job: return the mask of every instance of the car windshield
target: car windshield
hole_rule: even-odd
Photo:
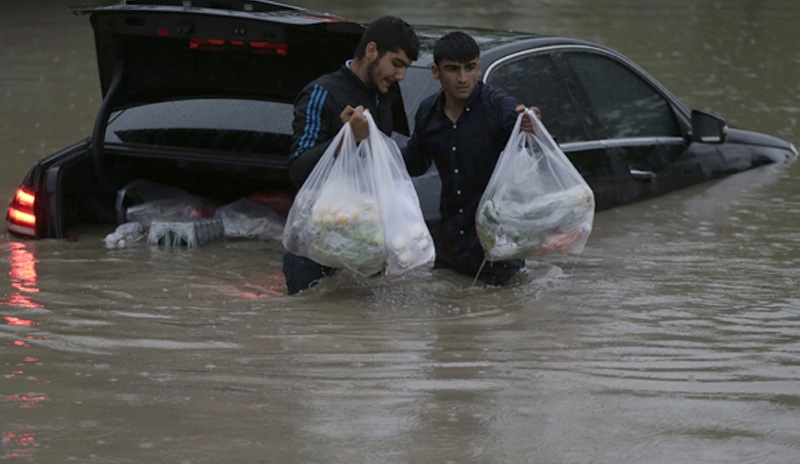
[[[231,99],[196,99],[155,103],[127,109],[116,115],[110,124],[106,136],[106,144],[118,144],[227,152],[246,153],[288,153],[291,134],[292,104],[266,101]]]

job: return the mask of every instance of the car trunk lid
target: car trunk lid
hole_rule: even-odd
[[[111,111],[150,102],[184,98],[215,97],[252,98],[291,102],[306,83],[318,76],[335,69],[351,56],[363,31],[363,25],[327,14],[272,2],[256,0],[129,0],[116,5],[73,7],[75,14],[89,15],[94,32],[102,93]]]
[[[364,30],[364,25],[328,14],[265,0],[128,0],[116,4],[72,7],[73,13],[89,17],[93,27],[103,101],[98,111],[91,140],[91,154],[97,178],[104,190],[113,191],[118,187],[107,179],[108,168],[104,143],[110,116],[116,111],[143,104],[182,99],[213,98],[255,99],[291,103],[306,83],[325,73],[335,70],[352,55]]]

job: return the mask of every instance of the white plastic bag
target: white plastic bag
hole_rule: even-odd
[[[435,255],[432,239],[423,218],[417,195],[395,142],[380,131],[369,113],[365,112],[370,128],[369,138],[356,145],[350,124],[345,124],[316,165],[298,193],[287,218],[283,239],[284,246],[290,251],[330,267],[347,269],[361,275],[373,275],[381,271],[388,275],[394,275],[434,261]]]
[[[208,199],[190,194],[179,188],[139,179],[130,183],[118,191],[116,204],[118,220],[120,224],[128,222],[138,222],[142,224],[144,229],[148,229],[152,220],[176,220],[206,218],[214,215],[216,205]]]
[[[416,190],[406,169],[400,150],[394,141],[379,130],[371,116],[367,111],[370,137],[361,144],[367,143],[369,152],[374,156],[374,174],[386,246],[387,261],[385,271],[386,275],[396,275],[418,267],[432,265],[435,259],[435,249],[433,241],[424,219]]]
[[[144,229],[141,223],[137,222],[128,222],[118,226],[115,231],[107,235],[104,241],[107,248],[125,248],[128,243],[141,240],[145,236]]]
[[[221,207],[216,210],[215,217],[221,219],[226,237],[252,238],[263,240],[281,240],[285,224],[285,220],[272,209],[260,203],[247,198],[241,198],[233,202]]]
[[[382,270],[386,259],[383,232],[381,225],[373,176],[372,159],[364,149],[365,144],[358,148],[349,124],[345,124],[333,140],[299,191],[289,212],[283,236],[283,245],[290,251],[329,267],[344,268],[363,275],[372,275]]]
[[[534,113],[527,111],[520,114],[507,144],[499,159],[492,176],[480,201],[476,216],[476,225],[479,239],[489,261],[528,258],[554,253],[570,253],[577,254],[583,251],[592,227],[595,207],[593,191],[569,160]],[[525,132],[520,129],[523,117],[528,117],[533,121],[534,133]]]

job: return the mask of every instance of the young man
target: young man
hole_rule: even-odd
[[[418,56],[419,41],[413,29],[404,21],[396,17],[386,16],[371,23],[362,36],[353,58],[336,71],[323,76],[308,84],[296,99],[294,109],[292,151],[289,167],[290,178],[297,186],[301,186],[343,125],[355,114],[360,115],[368,108],[380,130],[390,136],[393,130],[409,136],[409,130],[398,83],[403,79],[408,68]],[[289,294],[294,294],[311,286],[334,270],[284,250],[283,269]],[[363,117],[355,117],[360,124],[353,128],[357,139],[366,138],[368,131]]]
[[[479,81],[481,73],[479,48],[473,37],[461,32],[452,32],[440,38],[434,46],[433,77],[441,82],[442,91],[423,100],[415,117],[415,130],[404,153],[407,168],[412,177],[425,173],[432,161],[436,164],[442,183],[440,204],[441,222],[433,237],[436,243],[436,267],[446,267],[467,275],[474,276],[486,284],[503,285],[524,266],[524,259],[484,263],[484,252],[479,242],[475,225],[475,217],[478,204],[492,174],[500,154],[507,142],[519,112],[526,110],[517,100]],[[526,117],[522,130],[533,131],[532,123]],[[532,108],[537,114],[539,108]]]

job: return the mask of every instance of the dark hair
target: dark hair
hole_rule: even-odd
[[[480,57],[480,49],[473,37],[463,32],[455,31],[446,34],[436,41],[433,49],[434,63],[438,65],[443,59],[453,60],[458,62],[465,63]]]
[[[386,16],[376,20],[369,25],[363,34],[357,47],[355,53],[355,58],[359,59],[365,57],[366,47],[369,42],[375,42],[380,56],[390,51],[397,51],[402,49],[411,61],[417,60],[419,51],[419,40],[415,32],[411,26],[402,19],[392,16]]]

